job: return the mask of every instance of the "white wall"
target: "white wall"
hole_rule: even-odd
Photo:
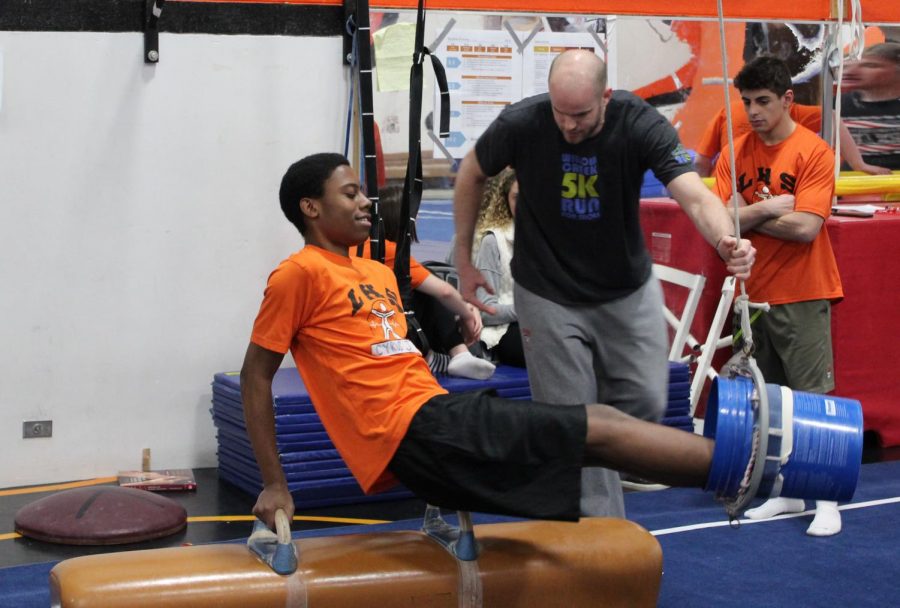
[[[615,59],[618,65],[618,80],[617,87],[624,90],[634,90],[674,73],[691,59],[691,50],[688,44],[679,39],[664,20],[638,17],[620,17],[616,19],[617,37],[617,55]]]
[[[239,368],[268,271],[303,242],[278,209],[277,190],[281,175],[291,162],[314,151],[340,151],[348,87],[341,61],[341,39],[161,34],[159,65],[144,65],[142,34],[0,32],[3,73],[0,125],[0,487],[104,476],[141,465],[141,448],[152,448],[154,468],[216,466],[215,433],[209,411],[213,373]],[[22,440],[23,420],[53,419],[53,438]]]

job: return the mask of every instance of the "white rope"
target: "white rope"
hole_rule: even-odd
[[[728,61],[727,48],[725,40],[725,25],[722,4],[722,0],[717,0],[718,21],[720,38],[720,47],[722,62],[724,100],[725,104],[730,167],[732,194],[732,202],[738,196],[736,184],[736,169],[733,130],[733,121],[730,101],[728,75]],[[740,223],[737,205],[734,206],[735,237],[740,238]]]
[[[838,66],[836,78],[835,107],[832,117],[832,124],[833,132],[837,135],[834,137],[835,147],[834,177],[836,181],[840,174],[841,158],[841,90],[844,66],[843,45],[843,14],[844,2],[838,2],[837,41]],[[836,202],[836,196],[833,195],[832,203]],[[851,11],[856,9],[852,6]]]
[[[862,18],[861,0],[851,0],[851,38],[848,56],[850,59],[857,60],[861,59],[865,43],[865,25]]]
[[[725,28],[722,0],[717,0],[717,13],[719,29],[720,50],[722,62],[723,84],[729,156],[733,212],[734,218],[734,232],[739,244],[741,235],[739,213],[739,207],[737,203],[738,192],[736,182],[736,165],[734,145],[733,124],[729,92],[728,71],[728,56],[726,43]],[[744,346],[742,349],[748,356],[753,343],[750,324],[749,301],[746,291],[745,281],[741,279],[740,284],[740,294],[737,298],[735,306],[740,312]]]
[[[843,33],[844,17],[844,2],[838,2],[838,9],[837,34],[838,32],[837,49],[838,59],[837,74],[834,78],[837,86],[835,96],[835,109],[832,116],[834,133],[836,133],[835,142],[835,165],[834,172],[835,180],[839,179],[841,164],[841,144],[840,140],[842,96],[841,91],[845,61],[843,49],[844,45]],[[851,0],[850,35],[849,47],[847,57],[851,60],[856,61],[860,60],[864,47],[865,26],[862,20],[862,14],[860,0]]]

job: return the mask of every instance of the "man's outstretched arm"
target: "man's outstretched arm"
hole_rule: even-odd
[[[709,190],[695,172],[689,172],[678,176],[666,184],[667,188],[709,244],[713,246],[721,258],[725,261],[727,270],[738,279],[745,279],[749,277],[751,267],[755,259],[756,251],[748,240],[736,238],[734,234],[734,225],[732,219],[716,195]]]
[[[279,508],[283,509],[289,520],[293,517],[294,505],[277,452],[273,404],[271,388],[273,379],[285,355],[264,348],[251,342],[246,352],[240,375],[243,406],[246,427],[263,480],[263,487],[252,512],[274,530],[274,512]]]

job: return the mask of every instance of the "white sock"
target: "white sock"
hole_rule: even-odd
[[[830,501],[816,501],[816,514],[811,524],[807,530],[808,535],[821,537],[834,535],[840,532],[842,527],[841,515],[837,507],[837,503]]]
[[[448,374],[455,376],[473,379],[484,380],[489,378],[494,374],[495,367],[492,363],[474,356],[469,351],[465,351],[451,357],[447,370]]]
[[[776,497],[769,500],[759,507],[747,510],[744,514],[748,519],[767,519],[783,513],[797,513],[805,511],[805,501],[800,499],[781,497]]]

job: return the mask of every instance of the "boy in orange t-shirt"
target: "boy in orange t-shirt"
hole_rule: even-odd
[[[327,432],[364,491],[376,492],[401,482],[428,503],[447,508],[518,515],[523,517],[575,520],[579,516],[581,466],[607,466],[671,485],[705,486],[714,443],[699,436],[637,419],[603,404],[569,407],[498,398],[488,391],[448,394],[433,377],[420,353],[406,338],[406,325],[394,275],[384,264],[351,256],[349,250],[368,238],[371,202],[362,193],[358,177],[342,155],[319,153],[296,162],[283,177],[280,195],[282,210],[306,239],[304,248],[281,263],[270,276],[241,370],[241,390],[247,430],[265,485],[252,511],[270,526],[279,507],[291,518],[295,508],[277,452],[272,396],[272,379],[289,349]],[[476,340],[476,314],[466,305],[457,309],[467,340]]]
[[[782,59],[761,56],[744,66],[735,79],[752,131],[735,140],[737,202],[742,235],[747,234],[758,251],[752,275],[746,282],[748,295],[753,302],[768,302],[772,307],[754,322],[752,331],[756,361],[766,381],[806,392],[827,393],[834,389],[830,303],[843,297],[840,277],[824,222],[830,214],[834,185],[834,153],[817,135],[794,122],[789,111],[793,100],[789,68]],[[807,531],[811,535],[824,536],[839,533],[841,523],[836,503],[818,501],[816,518]],[[779,512],[805,510],[803,499],[775,498],[758,509],[747,511],[747,517],[767,517]],[[732,199],[730,163],[722,162],[716,166],[716,190],[726,204]]]
[[[713,162],[728,145],[727,120],[725,108],[721,108],[708,125],[695,149],[697,156],[695,160],[695,166],[700,176],[708,176],[714,174]],[[794,122],[807,128],[816,134],[821,130],[822,112],[820,107],[794,103],[790,108],[790,117]],[[743,101],[732,102],[731,109],[734,140],[752,131],[743,108]]]
[[[695,168],[700,176],[714,175],[714,162],[718,165],[718,158],[724,158],[723,162],[730,162],[719,154],[728,147],[727,117],[724,107],[716,115],[708,126],[696,147]],[[889,169],[872,165],[865,161],[846,124],[842,121],[839,127],[840,144],[843,158],[850,169],[871,174],[884,174],[891,173]],[[821,131],[822,111],[820,107],[793,103],[789,110],[791,119],[797,124],[802,126],[817,134]],[[739,101],[732,104],[733,141],[752,131],[743,108],[743,102]]]

